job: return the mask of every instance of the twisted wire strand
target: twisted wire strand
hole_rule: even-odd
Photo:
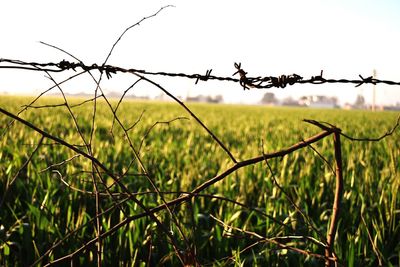
[[[253,77],[248,77],[247,72],[243,70],[240,63],[234,63],[236,71],[232,76],[239,74],[240,78],[226,77],[211,75],[212,69],[207,70],[205,74],[195,74],[164,72],[155,72],[132,68],[125,68],[109,65],[96,65],[98,64],[87,65],[81,62],[72,62],[64,60],[57,63],[53,62],[45,63],[31,62],[27,62],[19,60],[1,58],[0,63],[9,63],[9,65],[0,66],[0,69],[21,69],[37,71],[60,72],[68,70],[76,71],[77,67],[85,71],[97,70],[101,73],[105,73],[107,78],[111,79],[113,74],[122,73],[129,73],[136,74],[185,78],[194,79],[196,84],[200,81],[214,80],[232,82],[240,84],[244,90],[257,89],[282,88],[296,84],[319,84],[332,83],[353,84],[358,87],[364,84],[373,84],[400,85],[400,82],[377,79],[372,76],[366,77],[359,75],[359,79],[345,79],[341,78],[337,79],[332,78],[328,79],[323,77],[323,71],[318,75],[305,79],[301,75],[295,74],[275,76]]]

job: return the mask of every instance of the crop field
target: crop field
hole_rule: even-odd
[[[124,100],[116,110],[117,119],[104,99],[82,103],[85,99],[70,98],[66,107],[63,98],[42,98],[19,115],[23,120],[53,136],[90,155],[107,168],[108,173],[95,162],[60,142],[42,135],[28,126],[0,113],[0,266],[50,265],[61,266],[94,266],[100,259],[104,266],[178,266],[183,262],[178,256],[190,258],[187,262],[204,266],[324,266],[324,246],[331,218],[335,187],[335,156],[333,136],[329,136],[292,153],[239,168],[186,201],[160,210],[149,216],[141,205],[150,210],[184,195],[236,164],[227,153],[191,115],[176,103]],[[332,249],[341,266],[400,266],[400,131],[397,127],[393,133],[378,141],[355,141],[341,136],[344,186],[336,237]],[[221,142],[238,162],[285,149],[319,133],[321,129],[302,120],[309,119],[329,123],[339,128],[348,136],[359,138],[377,138],[391,130],[398,120],[399,112],[381,111],[377,112],[255,106],[192,104],[188,106]],[[15,114],[34,98],[0,96],[0,108]],[[109,102],[113,109],[119,104],[117,99]]]

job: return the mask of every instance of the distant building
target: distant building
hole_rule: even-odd
[[[168,95],[163,92],[162,91],[159,95],[155,96],[154,100],[161,101],[172,101],[172,100]]]
[[[343,109],[369,109],[365,102],[365,99],[361,94],[357,95],[355,102],[353,104],[347,103],[346,102],[344,106],[343,105]]]
[[[314,108],[337,108],[338,106],[338,99],[335,97],[330,97],[322,95],[313,95],[311,96],[304,96],[299,99],[299,103],[300,105],[309,107]]]
[[[289,96],[289,97],[284,98],[281,103],[282,106],[300,106],[299,101],[294,99],[293,98]]]
[[[346,102],[343,106],[342,108],[346,110],[349,110],[354,108],[353,105],[347,102]]]
[[[193,97],[188,96],[186,99],[187,102],[193,102],[210,103],[222,103],[223,101],[223,97],[222,95],[218,95],[214,97],[210,96],[200,95]]]
[[[383,111],[384,110],[399,111],[400,109],[400,102],[396,103],[396,105],[386,106],[382,106]]]

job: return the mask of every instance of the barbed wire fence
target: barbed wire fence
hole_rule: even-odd
[[[45,63],[0,58],[0,69],[14,69],[44,72],[53,83],[51,87],[43,91],[17,113],[13,113],[0,106],[0,112],[11,120],[4,129],[2,136],[12,129],[14,123],[19,123],[39,134],[40,138],[30,155],[11,179],[7,180],[0,204],[1,209],[7,200],[8,193],[21,172],[32,160],[44,145],[43,141],[48,140],[73,152],[74,156],[49,166],[41,172],[50,170],[58,176],[71,192],[78,192],[95,197],[95,212],[87,222],[73,229],[53,243],[45,252],[41,251],[31,265],[51,266],[70,261],[71,262],[85,251],[94,249],[97,266],[103,266],[104,240],[113,235],[131,223],[145,217],[149,218],[170,243],[173,249],[172,253],[183,266],[199,266],[204,263],[197,257],[198,249],[190,240],[174,210],[177,207],[185,203],[190,206],[192,200],[203,197],[229,202],[261,214],[283,227],[287,227],[287,223],[259,210],[225,197],[205,193],[206,190],[242,168],[259,163],[265,164],[272,176],[274,185],[284,194],[287,200],[301,216],[308,227],[319,237],[292,235],[270,237],[235,226],[211,214],[212,219],[229,233],[236,232],[249,240],[249,245],[241,249],[240,254],[258,244],[272,244],[277,249],[284,249],[324,261],[326,266],[338,266],[342,265],[333,248],[340,215],[344,188],[341,137],[352,141],[375,142],[392,135],[400,125],[400,116],[389,131],[375,138],[360,138],[351,136],[332,124],[313,120],[303,120],[319,128],[321,132],[283,149],[270,153],[263,152],[258,156],[239,161],[216,134],[208,128],[201,118],[182,101],[163,86],[153,81],[151,77],[158,76],[192,79],[195,83],[213,80],[235,83],[245,90],[281,88],[297,84],[321,84],[330,83],[362,85],[375,84],[400,85],[399,82],[360,76],[354,80],[325,78],[322,71],[317,75],[306,78],[298,74],[275,76],[253,77],[238,63],[234,63],[233,75],[221,77],[212,75],[212,69],[207,70],[205,74],[195,74],[160,72],[155,72],[132,68],[123,68],[106,64],[114,49],[125,33],[145,20],[155,16],[167,6],[150,16],[144,18],[124,31],[113,45],[103,63],[87,65],[72,54],[58,47],[46,43],[42,43],[58,50],[74,59],[74,61],[49,62]],[[185,117],[177,117],[167,121],[156,121],[144,135],[140,144],[136,145],[129,134],[141,119],[143,113],[133,125],[126,126],[117,112],[127,93],[141,81],[147,82],[164,93],[185,110],[225,153],[231,162],[231,166],[187,192],[165,192],[160,189],[140,153],[143,141],[157,124],[168,124],[178,120],[189,119]],[[284,157],[303,148],[312,148],[334,174],[336,184],[331,217],[327,234],[321,233],[311,220],[278,182],[270,165],[270,160]],[[117,174],[94,154],[97,111],[97,102],[100,99],[104,100],[112,114],[111,134],[117,128],[122,131],[127,146],[134,157],[124,173]],[[70,117],[83,145],[76,145],[44,129],[43,125],[38,125],[21,117],[21,114],[29,109],[48,108],[65,107]],[[93,188],[91,192],[71,185],[57,168],[74,162],[77,157],[88,159],[91,166],[89,174]],[[86,73],[95,84],[94,97],[72,105],[67,99],[62,85]],[[118,73],[128,73],[136,76],[136,81],[122,94],[115,108],[102,89],[101,82],[104,78],[111,79]],[[146,179],[150,185],[147,191],[133,191],[124,184],[124,179],[135,161],[141,170],[138,174]],[[92,105],[93,113],[90,124],[90,133],[86,136],[72,108],[88,104]],[[315,149],[312,144],[326,138],[333,138],[334,163],[332,164]],[[50,260],[50,255],[69,238],[81,240],[80,247],[66,255]],[[41,105],[36,103],[52,89],[58,89],[62,96],[64,103]],[[118,210],[122,215],[119,221],[114,223],[108,230],[104,231],[101,220],[102,216]],[[322,254],[292,245],[288,245],[288,241],[310,242],[320,247],[325,252]],[[77,233],[82,229],[91,225],[94,229],[92,238],[88,240],[77,237]],[[155,202],[148,206],[141,199],[141,195],[154,194],[160,199],[160,203]],[[54,74],[73,70],[74,74],[61,81],[57,81]],[[160,215],[162,211],[168,213],[168,218],[177,230],[177,234],[171,232],[169,223],[165,222]],[[141,212],[133,214],[129,213],[127,204],[132,202],[140,208]],[[106,197],[114,204],[106,208],[101,206]],[[234,256],[227,256],[226,263],[234,261]],[[169,201],[165,195],[179,195]],[[92,73],[97,71],[101,73],[98,79]],[[112,184],[107,183],[107,179],[112,179]]]

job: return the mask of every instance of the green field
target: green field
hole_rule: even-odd
[[[250,165],[237,170],[184,203],[156,213],[160,226],[149,216],[134,218],[128,223],[109,232],[115,226],[127,218],[144,212],[133,196],[149,209],[181,196],[234,165],[233,161],[209,134],[177,103],[167,103],[123,101],[116,113],[128,136],[126,136],[104,100],[96,102],[96,116],[93,124],[93,101],[71,108],[73,118],[65,105],[62,98],[43,98],[33,106],[52,105],[45,108],[29,108],[19,116],[52,135],[91,155],[104,165],[125,189],[95,163],[67,147],[45,137],[27,166],[23,167],[40,141],[42,135],[17,121],[9,125],[10,118],[0,113],[1,136],[0,143],[0,265],[8,266],[45,265],[67,255],[71,255],[56,266],[93,266],[97,262],[96,246],[89,246],[78,253],[71,254],[97,236],[97,229],[106,234],[102,240],[101,259],[104,266],[179,266],[180,262],[174,249],[173,242],[184,257],[194,255],[198,264],[212,266],[322,266],[325,260],[297,252],[293,248],[324,256],[324,248],[320,243],[325,240],[333,205],[335,185],[335,176],[330,166],[334,166],[334,148],[331,136],[286,156],[268,160],[271,170],[265,162]],[[333,250],[343,266],[400,266],[400,199],[399,194],[400,176],[400,130],[396,129],[394,133],[378,142],[358,142],[342,138],[344,189],[338,228]],[[188,106],[229,150],[238,162],[283,149],[321,132],[319,128],[301,120],[308,119],[329,122],[350,136],[375,138],[385,134],[396,124],[399,112],[377,112],[225,105],[188,104]],[[34,98],[0,96],[0,107],[15,114]],[[80,103],[83,99],[71,99],[67,102],[71,105]],[[111,101],[111,105],[115,108],[118,101]],[[288,247],[278,246],[273,240]],[[162,194],[155,193],[155,186]],[[97,222],[95,216],[102,213]],[[140,161],[134,156],[140,154]]]

